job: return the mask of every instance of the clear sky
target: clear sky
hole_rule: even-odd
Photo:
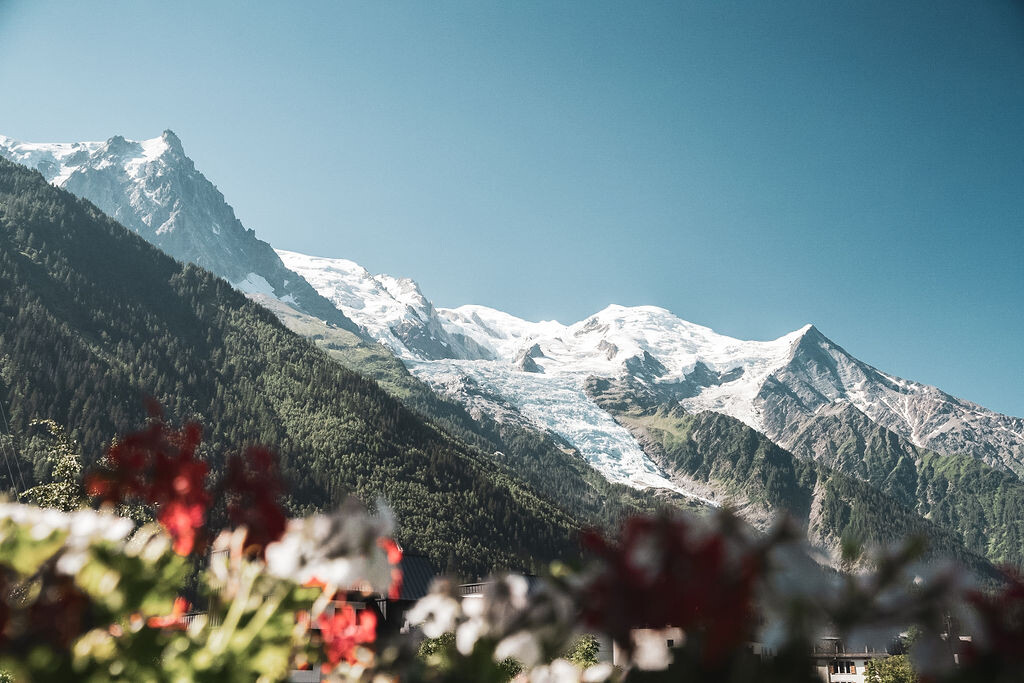
[[[934,385],[1002,412],[1024,416],[1024,4],[1010,1],[688,2],[276,2],[272,3],[0,0],[0,133],[27,141],[103,140],[117,133],[139,140],[173,128],[200,169],[218,185],[245,224],[277,247],[356,260],[374,272],[413,277],[439,306],[481,303],[530,319],[578,320],[610,304],[654,304],[734,337],[768,339],[810,322],[855,355],[884,370]]]

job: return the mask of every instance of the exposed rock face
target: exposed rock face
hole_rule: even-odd
[[[359,324],[369,336],[387,346],[395,355],[406,360],[476,359],[492,359],[494,355],[441,318],[431,302],[425,297],[416,282],[408,278],[396,278],[386,275],[373,275],[363,267],[350,260],[314,257],[278,249],[278,254],[286,265],[305,277],[331,303]]]
[[[625,370],[632,376],[646,380],[653,381],[663,376],[668,373],[668,369],[659,361],[645,349],[641,354],[626,359],[624,363]]]
[[[641,445],[620,429],[588,396],[587,385],[593,378],[619,381],[617,403],[636,407],[669,402],[693,414],[708,411],[729,415],[803,457],[813,457],[871,479],[884,465],[896,466],[912,447],[947,454],[963,453],[1020,476],[1024,473],[1024,418],[1001,415],[931,387],[891,376],[855,358],[810,325],[771,341],[745,341],[724,336],[653,306],[611,306],[570,326],[553,321],[534,323],[480,305],[437,310],[412,279],[371,274],[354,262],[273,250],[239,222],[219,191],[196,168],[170,130],[158,138],[137,142],[118,136],[104,142],[63,144],[20,143],[0,136],[0,154],[37,169],[51,182],[80,195],[177,258],[203,265],[249,293],[273,296],[303,312],[344,327],[385,345],[415,373],[442,391],[460,395],[477,411],[521,416],[569,441],[609,477],[641,486],[666,480],[642,453]],[[473,382],[473,390],[455,388],[459,377]],[[878,462],[854,463],[869,450]]]
[[[852,416],[845,406],[851,406],[862,416],[854,419],[859,424],[864,418],[898,435],[914,445],[947,454],[962,453],[971,455],[991,465],[1024,474],[1024,419],[1002,415],[950,395],[936,388],[888,375],[856,359],[811,326],[794,347],[790,359],[766,379],[754,401],[760,412],[763,432],[784,446],[793,446],[804,427],[822,409],[839,404],[830,414]],[[820,447],[814,452],[820,456],[828,449]],[[799,448],[809,448],[806,439]]]
[[[176,135],[168,129],[158,138],[133,142],[117,135],[104,142],[70,143],[22,143],[0,136],[0,155],[39,170],[48,181],[87,200],[170,255],[182,261],[195,263],[222,277],[243,291],[272,295],[309,314],[354,331],[358,328],[298,275],[286,268],[271,246],[242,225],[220,191],[194,166]]]
[[[518,357],[515,363],[515,367],[521,371],[535,373],[543,373],[543,369],[537,364],[533,357],[528,354],[530,353],[524,353]]]

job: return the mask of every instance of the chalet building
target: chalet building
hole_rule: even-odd
[[[399,566],[402,573],[402,586],[398,598],[391,598],[385,595],[364,596],[353,591],[346,600],[338,600],[326,607],[325,613],[329,615],[336,609],[346,604],[352,607],[357,613],[366,610],[374,611],[377,621],[379,635],[409,632],[410,628],[405,614],[415,603],[429,592],[430,585],[437,574],[428,558],[424,556],[405,552]],[[314,665],[311,669],[291,671],[289,677],[290,683],[319,683],[322,679],[318,666]],[[314,622],[312,636],[315,643],[319,640],[318,629]]]
[[[402,573],[402,587],[397,600],[378,596],[376,603],[382,626],[381,630],[388,633],[398,631],[404,633],[408,632],[410,627],[405,616],[407,612],[417,601],[426,596],[437,573],[429,559],[425,556],[405,552],[399,566]]]
[[[819,677],[826,683],[866,683],[865,674],[867,663],[874,659],[884,658],[890,656],[887,651],[865,646],[858,648],[850,648],[838,638],[832,637],[824,637],[815,646],[812,654]]]

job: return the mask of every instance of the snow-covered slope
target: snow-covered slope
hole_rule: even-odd
[[[395,354],[404,359],[434,359],[449,358],[478,359],[492,357],[469,338],[445,329],[433,306],[423,295],[415,281],[382,275],[374,276],[361,266],[349,260],[315,257],[283,250],[276,251],[287,267],[300,274],[336,307],[367,330],[371,336],[389,347]]]
[[[915,444],[945,453],[967,453],[1000,467],[1024,473],[1024,420],[995,413],[931,387],[889,375],[857,360],[810,325],[771,341],[745,341],[725,336],[653,306],[624,307],[615,305],[570,326],[553,321],[531,322],[479,305],[435,310],[412,281],[402,280],[404,295],[397,297],[385,283],[395,281],[385,276],[372,276],[352,262],[281,253],[285,261],[351,317],[406,361],[412,371],[437,389],[498,417],[506,415],[510,405],[531,423],[554,432],[578,448],[607,477],[639,486],[664,485],[664,478],[635,441],[584,393],[586,378],[629,376],[666,401],[677,402],[690,412],[714,411],[735,417],[786,447],[805,423],[827,406],[850,403],[872,420]],[[450,357],[443,358],[406,343],[395,327],[421,324],[420,337],[442,340]]]
[[[271,294],[308,313],[354,330],[355,326],[297,275],[286,268],[271,247],[242,225],[220,191],[198,171],[176,135],[168,130],[158,137],[136,142],[117,135],[103,142],[57,143],[22,143],[0,135],[0,156],[38,170],[48,181],[94,203],[100,209],[177,259],[195,263],[221,276],[246,292]]]
[[[724,336],[658,308],[612,306],[578,323],[530,322],[481,305],[437,310],[412,280],[371,274],[354,262],[274,250],[242,225],[218,189],[197,170],[172,131],[155,138],[136,142],[117,136],[103,142],[65,143],[22,143],[0,136],[0,155],[37,169],[51,182],[86,199],[176,258],[197,263],[253,294],[273,296],[303,312],[380,341],[406,362],[412,371],[439,390],[499,419],[519,419],[553,432],[578,449],[608,478],[640,486],[675,487],[644,453],[637,441],[585,394],[587,377],[627,377],[663,401],[677,402],[690,412],[710,410],[732,416],[788,447],[820,412],[847,404],[913,444],[944,453],[966,453],[1024,476],[1024,420],[993,412],[932,387],[894,377],[857,360],[810,325],[771,341],[744,341]]]

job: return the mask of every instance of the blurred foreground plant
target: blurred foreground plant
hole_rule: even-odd
[[[373,600],[401,596],[401,551],[391,538],[394,522],[383,503],[374,514],[352,499],[332,513],[287,520],[278,499],[283,490],[273,453],[256,448],[229,459],[223,479],[214,482],[199,454],[200,427],[170,428],[156,409],[147,428],[115,443],[101,469],[86,475],[87,488],[108,510],[63,511],[10,503],[0,505],[0,662],[25,681],[280,681],[299,668],[328,680],[393,681],[506,681],[557,682],[636,681],[797,682],[818,680],[811,655],[814,636],[828,629],[840,636],[915,634],[909,657],[926,683],[1019,681],[1024,665],[1024,582],[1012,574],[994,594],[967,588],[954,570],[938,571],[926,580],[914,572],[924,547],[914,539],[857,564],[872,569],[829,577],[798,566],[807,560],[795,530],[784,520],[766,534],[756,533],[725,510],[701,519],[676,512],[627,520],[615,539],[590,531],[582,537],[589,559],[574,567],[555,563],[546,577],[497,575],[466,596],[453,580],[442,577],[407,614],[411,632],[385,635],[374,611],[365,607]],[[210,510],[222,500],[229,526],[208,543]],[[113,513],[128,506],[146,506],[156,521],[141,524]],[[595,633],[612,642],[622,657],[618,667],[606,662]],[[950,625],[955,615],[974,637],[961,647]],[[906,662],[894,660],[870,672],[881,680]],[[208,604],[203,612],[190,611],[187,594]]]

